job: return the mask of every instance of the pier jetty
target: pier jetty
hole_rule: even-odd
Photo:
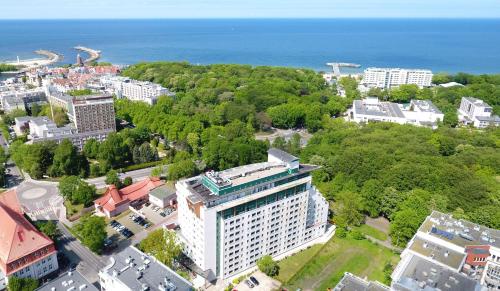
[[[50,65],[58,62],[61,60],[62,56],[54,52],[46,50],[38,50],[34,53],[47,57],[44,59],[38,58],[34,59],[20,60],[19,58],[15,61],[5,62],[5,64],[12,65],[17,67],[20,69],[16,72],[4,72],[4,74],[15,73],[21,73],[27,71],[31,69]]]
[[[73,48],[75,49],[84,52],[88,54],[89,54],[89,58],[83,61],[86,64],[92,62],[93,62],[99,59],[101,55],[101,51],[97,50],[96,50],[82,46],[77,46]]]
[[[325,65],[330,66],[331,66],[333,70],[333,72],[336,77],[340,77],[341,73],[340,72],[340,68],[344,67],[347,68],[360,68],[361,66],[362,65],[351,63],[338,63],[332,62]]]

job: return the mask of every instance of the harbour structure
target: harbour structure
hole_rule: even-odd
[[[325,235],[327,227],[328,203],[318,190],[312,185],[311,172],[319,167],[311,165],[299,164],[299,159],[283,151],[273,148],[268,151],[268,161],[234,168],[219,172],[210,171],[202,175],[180,181],[176,184],[178,205],[179,237],[185,246],[184,252],[202,271],[206,279],[211,281],[217,278],[226,279],[255,266],[258,259],[265,255],[277,256],[290,252],[304,244]]]
[[[348,114],[349,120],[359,123],[380,122],[391,122],[401,124],[410,124],[418,126],[425,126],[433,128],[437,128],[439,122],[444,119],[444,114],[429,100],[411,100],[409,104],[400,104],[389,102],[380,101],[377,97],[368,97],[362,100],[354,100],[352,108]]]
[[[112,291],[136,291],[140,290],[145,291],[149,290],[170,291],[189,291],[194,290],[191,283],[179,275],[174,271],[157,260],[154,257],[144,253],[132,246],[128,246],[110,256],[110,264],[98,272],[101,290]]]
[[[101,78],[101,81],[105,87],[110,89],[118,98],[126,98],[133,101],[139,101],[144,102],[150,105],[155,104],[160,96],[175,96],[175,94],[160,85],[151,82],[134,80],[126,77],[112,76],[105,76]]]
[[[46,50],[38,50],[34,52],[39,55],[46,56],[46,59],[36,59],[20,60],[18,56],[16,61],[6,62],[6,64],[11,65],[17,66],[20,70],[16,72],[4,72],[7,73],[19,73],[27,71],[31,69],[51,65],[60,61],[61,57],[60,55],[54,52]]]
[[[490,126],[500,126],[500,117],[497,115],[493,115],[493,108],[482,100],[472,97],[462,97],[460,106],[458,110],[459,121],[465,125],[472,125],[477,128],[484,128]]]
[[[496,290],[500,289],[500,230],[491,229],[465,220],[455,219],[449,214],[433,211],[424,221],[401,255],[401,260],[392,273],[392,288],[396,290]]]
[[[15,188],[0,195],[0,220],[3,224],[0,228],[0,290],[5,289],[8,283],[9,279],[13,276],[20,278],[30,278],[39,279],[57,270],[58,268],[57,253],[54,242],[48,237],[36,229],[24,216],[22,208],[19,203]]]
[[[82,65],[96,61],[101,57],[101,51],[97,50],[82,46],[77,46],[73,48],[75,49],[86,53],[89,54],[89,58],[82,60],[81,56],[78,53],[78,56],[80,56],[79,60],[79,62],[77,57],[77,65]]]
[[[387,68],[367,68],[364,72],[363,78],[360,84],[368,88],[373,88],[388,89],[408,84],[413,84],[419,86],[420,88],[429,87],[432,85],[433,72],[429,70],[415,69]]]
[[[326,64],[328,65],[326,66],[331,66],[333,71],[333,75],[338,78],[339,77],[341,76],[341,72],[340,69],[344,67],[345,68],[360,68],[361,66],[362,65],[351,63],[345,63],[331,62]]]

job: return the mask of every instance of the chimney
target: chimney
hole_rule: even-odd
[[[18,237],[21,242],[25,241],[24,240],[24,234],[22,230],[18,231]]]

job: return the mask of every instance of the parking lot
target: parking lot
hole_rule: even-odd
[[[174,210],[173,208],[167,207],[165,209],[161,209],[161,208],[152,204],[146,203],[140,208],[139,212],[142,214],[150,221],[154,224],[157,224],[165,220],[165,218],[171,214]]]
[[[249,276],[244,280],[234,287],[233,290],[244,291],[259,291],[276,290],[280,287],[281,283],[278,281],[267,276],[260,271],[256,271]],[[253,282],[250,278],[252,276],[258,281],[258,285]],[[250,287],[246,282],[248,279]]]

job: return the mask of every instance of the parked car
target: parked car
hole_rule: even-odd
[[[150,202],[146,202],[145,205],[147,207],[148,207],[152,204]]]
[[[249,278],[252,283],[257,286],[259,285],[259,281],[253,276],[250,276]]]
[[[165,217],[168,215],[164,212],[160,212],[160,216]]]
[[[248,280],[246,280],[244,281],[246,285],[250,288],[253,288],[254,286],[254,284]]]

